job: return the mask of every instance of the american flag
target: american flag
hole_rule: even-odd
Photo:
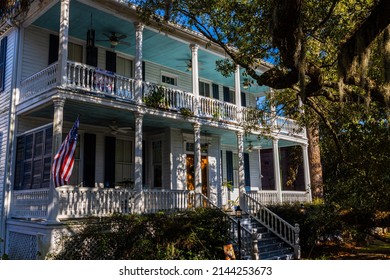
[[[59,187],[63,185],[67,184],[68,181],[72,173],[74,162],[74,154],[76,149],[78,137],[79,119],[78,117],[72,128],[65,139],[62,143],[58,151],[53,160],[52,169],[52,174],[55,187]]]

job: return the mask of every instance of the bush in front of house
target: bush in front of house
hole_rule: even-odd
[[[218,210],[206,208],[201,208],[194,210],[176,213],[166,213],[162,212],[145,215],[117,215],[101,220],[91,220],[79,226],[79,230],[74,230],[74,234],[64,237],[59,240],[62,249],[56,253],[51,255],[51,259],[71,259],[75,260],[84,259],[94,260],[107,259],[115,260],[132,259],[144,260],[149,259],[159,259],[163,260],[176,259],[188,260],[193,259],[224,259],[223,246],[229,240],[228,226],[224,220],[224,215]]]

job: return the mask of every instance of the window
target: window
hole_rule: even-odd
[[[159,188],[163,187],[162,186],[162,141],[161,140],[152,142],[152,169],[153,175],[152,173],[153,182],[153,186]]]
[[[162,73],[161,76],[161,82],[164,84],[170,85],[177,86],[177,80],[178,80],[177,76],[167,73]]]
[[[223,87],[224,101],[227,102],[235,104],[235,91],[230,89],[229,87]]]
[[[15,173],[15,190],[19,190],[43,188],[48,188],[50,185],[50,175],[52,151],[52,128],[51,126],[17,137]]]
[[[83,62],[83,49],[82,45],[74,44],[76,43],[69,42],[68,45],[68,60],[81,63]]]
[[[116,73],[122,76],[130,78],[132,77],[133,69],[132,71],[133,65],[133,64],[131,60],[121,57],[117,56],[116,69]]]
[[[201,96],[210,97],[210,84],[202,81],[199,81],[199,93]]]
[[[5,79],[6,61],[7,42],[7,36],[0,41],[0,92],[4,90],[5,86]]]
[[[133,159],[133,146],[132,141],[123,140],[119,139],[116,139],[115,156],[115,183],[131,180],[133,179],[133,169],[132,165]]]

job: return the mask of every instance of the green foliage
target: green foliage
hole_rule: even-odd
[[[90,222],[85,224],[79,232],[62,240],[63,249],[52,257],[55,259],[113,259],[117,260],[124,259],[181,259],[185,260],[194,259],[224,259],[223,246],[228,241],[228,228],[223,219],[223,214],[218,210],[206,208],[202,208],[194,211],[189,211],[173,214],[159,213],[144,215],[116,215],[101,222]]]
[[[143,101],[145,105],[155,108],[166,109],[168,108],[168,104],[166,99],[165,98],[165,90],[163,86],[158,86],[156,87],[155,87],[150,90],[148,95],[143,98]]]

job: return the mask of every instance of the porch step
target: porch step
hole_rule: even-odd
[[[285,248],[284,249],[276,250],[268,252],[260,253],[259,254],[259,259],[262,260],[290,260],[294,259],[294,254],[291,250],[293,249]]]
[[[273,233],[256,221],[256,220],[248,218],[242,221],[242,225],[251,231],[255,229],[257,233],[258,247],[258,255],[260,260],[289,260],[294,259],[294,250],[278,237]]]

